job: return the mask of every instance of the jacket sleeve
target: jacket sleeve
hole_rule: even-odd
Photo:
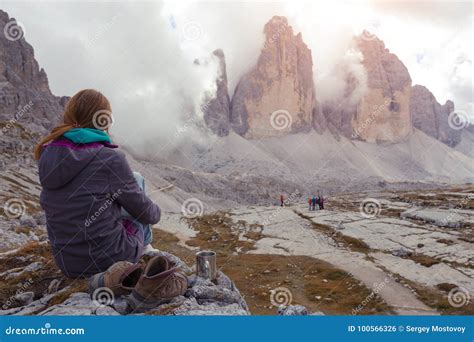
[[[161,213],[160,209],[145,193],[139,186],[127,161],[124,154],[118,151],[112,159],[109,181],[112,192],[117,196],[116,201],[132,216],[142,224],[156,224],[160,219]]]

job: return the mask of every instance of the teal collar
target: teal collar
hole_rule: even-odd
[[[111,143],[111,139],[106,132],[98,129],[90,128],[75,128],[66,132],[63,136],[69,140],[75,143],[80,144],[84,144],[96,142],[104,142]]]

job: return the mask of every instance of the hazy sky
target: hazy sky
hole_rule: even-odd
[[[97,88],[111,98],[114,112],[121,123],[113,127],[118,133],[132,135],[129,127],[138,127],[141,133],[139,137],[131,138],[133,143],[173,134],[183,123],[182,114],[198,110],[204,92],[212,92],[217,70],[214,59],[196,66],[193,62],[196,58],[206,59],[215,48],[223,48],[226,57],[231,94],[241,75],[254,65],[264,41],[262,26],[274,15],[285,15],[296,31],[302,31],[304,41],[312,48],[317,96],[330,97],[337,88],[337,76],[333,72],[334,66],[341,62],[353,64],[355,69],[361,61],[347,52],[353,35],[366,28],[385,41],[385,45],[405,63],[414,83],[427,86],[442,104],[449,98],[455,101],[456,109],[465,111],[472,115],[473,91],[472,75],[473,45],[473,14],[471,2],[441,1],[315,1],[307,2],[290,0],[286,2],[253,1],[235,2],[214,1],[206,2],[172,1],[168,2],[60,1],[0,1],[0,7],[23,24],[27,41],[33,45],[39,63],[47,72],[53,92],[58,95],[71,95],[83,87]]]

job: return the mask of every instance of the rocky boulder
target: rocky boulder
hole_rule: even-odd
[[[410,110],[411,88],[411,80],[408,70],[395,54],[391,53],[380,39],[376,38],[369,40],[360,37],[356,39],[357,45],[363,55],[363,64],[367,72],[367,91],[358,105],[356,114],[352,121],[353,134],[365,141],[374,142],[397,142],[402,140],[412,133]]]
[[[429,135],[452,147],[457,145],[460,142],[462,130],[460,129],[454,129],[457,127],[452,124],[453,128],[449,125],[450,115],[454,115],[454,103],[448,100],[444,105],[439,104],[434,96],[426,87],[420,85],[416,85],[412,87],[411,93],[410,110],[414,127],[419,129]]]
[[[303,41],[301,33],[295,35],[292,28],[285,17],[275,16],[263,27],[266,39],[256,66],[241,79],[236,88],[232,99],[231,122],[233,129],[239,134],[247,138],[261,138],[286,135],[292,133],[310,130],[314,107],[316,102],[312,68],[313,67],[311,51]]]
[[[230,124],[230,100],[228,92],[228,87],[225,57],[222,50],[218,49],[213,52],[213,56],[218,59],[219,65],[219,74],[216,80],[216,93],[211,97],[205,99],[202,109],[204,116],[204,120],[207,126],[214,133],[219,136],[226,136],[229,134]]]

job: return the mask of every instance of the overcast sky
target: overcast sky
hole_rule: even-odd
[[[430,89],[442,104],[449,98],[455,101],[456,108],[472,115],[473,91],[472,75],[473,45],[473,14],[471,2],[442,1],[366,1],[346,2],[342,1],[308,2],[290,0],[286,2],[249,1],[241,2],[197,2],[175,1],[170,2],[56,1],[0,1],[0,7],[23,24],[27,41],[34,47],[37,59],[48,75],[53,92],[58,95],[71,95],[82,88],[97,88],[111,98],[114,111],[123,123],[116,128],[122,135],[129,130],[131,122],[140,127],[143,137],[152,138],[157,135],[168,135],[182,123],[181,114],[198,109],[204,92],[213,92],[213,80],[217,74],[216,62],[208,57],[215,48],[223,48],[226,57],[231,94],[242,74],[254,64],[264,41],[262,30],[264,24],[274,15],[285,15],[296,31],[302,31],[304,41],[312,48],[317,92],[322,96],[330,96],[335,77],[330,70],[343,59],[352,63],[359,63],[346,55],[351,37],[365,27],[384,40],[386,47],[396,54],[408,68],[414,84],[421,84]],[[192,63],[197,58],[210,60],[198,66]]]

